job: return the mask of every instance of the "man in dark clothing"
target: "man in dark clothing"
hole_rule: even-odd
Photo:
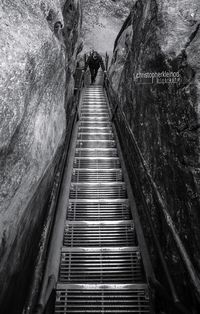
[[[88,66],[89,66],[90,71],[91,75],[91,83],[92,85],[95,81],[98,71],[101,65],[102,70],[105,72],[105,67],[101,56],[95,51],[88,57],[88,58],[85,65],[85,72]]]

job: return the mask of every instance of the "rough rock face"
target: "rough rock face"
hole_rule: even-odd
[[[2,0],[0,6],[1,25],[0,46],[0,86],[1,90],[0,97],[1,104],[0,111],[0,250],[0,285],[1,295],[0,299],[1,309],[5,313],[13,313],[6,303],[6,296],[13,295],[13,288],[17,291],[17,281],[21,278],[20,288],[23,292],[23,282],[27,286],[26,269],[27,265],[32,263],[35,249],[38,243],[39,231],[41,227],[44,215],[44,206],[48,199],[55,167],[58,160],[65,133],[67,122],[65,111],[72,96],[73,81],[72,77],[78,45],[78,38],[80,30],[80,8],[79,1],[73,0],[64,1],[54,0],[13,1],[9,0]],[[18,313],[16,307],[14,313]]]
[[[200,180],[199,159],[199,138],[200,80],[200,4],[198,0],[184,0],[178,1],[152,0],[146,1],[138,0],[132,10],[129,20],[117,40],[110,72],[112,84],[131,127],[153,178],[160,192],[174,223],[181,240],[197,271],[200,271],[200,243],[199,184]],[[181,263],[174,250],[169,249],[173,246],[168,231],[161,220],[157,231],[167,261],[173,274],[179,293],[183,288],[182,299],[189,289],[188,280],[184,278],[181,269]],[[163,74],[157,79],[148,78],[149,73],[161,73],[164,72],[175,72],[179,79],[170,80],[169,74]],[[160,215],[147,191],[146,193],[151,210],[151,215],[156,220]],[[138,173],[144,192],[147,188],[140,167],[138,167]],[[191,298],[188,303],[192,304]]]
[[[82,37],[84,41],[84,50],[82,51],[87,52],[92,49],[97,50],[101,53],[108,52],[111,56],[113,49],[113,44],[116,37],[123,23],[126,18],[133,3],[133,0],[94,0],[85,0],[82,2],[83,12],[83,22]]]

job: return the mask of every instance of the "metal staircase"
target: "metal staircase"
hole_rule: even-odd
[[[66,212],[66,219],[56,296],[55,313],[132,313],[150,313],[150,300],[144,272],[134,224],[129,207],[129,201],[118,154],[111,123],[109,119],[109,110],[102,86],[94,85],[85,89],[81,105],[79,126],[71,181],[69,205]]]

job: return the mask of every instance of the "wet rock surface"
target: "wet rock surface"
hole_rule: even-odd
[[[199,195],[200,171],[199,164],[200,148],[199,144],[200,72],[200,5],[198,0],[190,1],[185,0],[179,1],[172,1],[156,0],[146,1],[138,0],[132,10],[129,21],[117,40],[110,72],[112,86],[124,112],[135,135],[137,142],[154,180],[160,192],[175,225],[177,231],[198,273],[200,269],[200,232]],[[188,278],[184,277],[180,260],[175,250],[168,230],[155,206],[143,174],[142,169],[138,167],[138,175],[150,207],[154,223],[166,260],[169,265],[178,290],[183,300],[192,307],[192,297],[188,293],[190,289]],[[165,79],[153,79],[140,75],[146,73],[163,73],[171,72],[178,73],[179,80],[169,80],[169,76],[164,74]]]
[[[55,168],[59,158],[67,124],[66,110],[69,114],[69,106],[73,93],[73,74],[78,46],[78,40],[80,29],[80,10],[79,1],[74,0],[66,1],[51,0],[41,1],[14,1],[4,0],[0,5],[1,26],[0,47],[0,86],[1,90],[0,97],[1,104],[0,113],[0,249],[0,287],[1,291],[0,304],[4,303],[1,308],[6,313],[12,313],[12,309],[7,309],[5,293],[9,290],[12,297],[12,285],[16,283],[19,276],[26,277],[27,273],[22,273],[28,264],[32,264],[34,255],[32,248],[36,249],[38,238],[38,233],[41,227],[44,216],[44,206],[48,199]],[[35,239],[31,244],[30,238]],[[28,285],[25,279],[23,284]],[[18,313],[15,307],[14,313]]]

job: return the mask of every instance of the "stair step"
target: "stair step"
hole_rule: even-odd
[[[81,105],[81,108],[79,109],[84,110],[107,110],[108,112],[108,107],[106,103],[98,103],[92,104],[85,101],[85,103]]]
[[[123,180],[122,170],[120,169],[94,169],[75,168],[73,171],[72,178],[72,182],[113,182],[119,182]]]
[[[101,135],[105,136],[106,135],[113,135],[113,134],[112,130],[108,131],[106,131],[102,132],[102,129],[100,133],[100,131],[96,132],[92,131],[94,132],[90,132],[86,131],[88,132],[83,132],[79,131],[78,136],[78,137],[83,135],[86,136],[86,135],[93,136],[93,135],[101,137]]]
[[[87,126],[89,127],[79,127],[79,132],[83,132],[81,133],[87,132],[85,133],[92,131],[95,133],[108,133],[112,132],[112,128],[110,127],[93,127]]]
[[[118,157],[75,157],[73,165],[74,168],[96,169],[116,169],[120,168],[120,161]]]
[[[80,121],[80,122],[79,126],[82,127],[97,127],[95,126],[102,127],[111,127],[111,122],[109,121],[105,122],[97,121]]]
[[[81,120],[87,122],[91,121],[96,123],[96,121],[102,122],[106,122],[110,121],[110,119],[108,115],[102,116],[100,117],[99,115],[95,116],[89,115],[85,116],[81,115]]]
[[[113,285],[97,284],[89,284],[85,285],[58,285],[57,290],[56,298],[55,313],[64,314],[84,313],[93,314],[95,313],[100,314],[104,313],[113,314],[122,313],[120,314],[131,313],[139,313],[141,314],[146,313],[150,313],[150,308],[148,291],[146,285],[138,284],[132,284],[128,285],[118,284]]]
[[[123,182],[116,182],[112,183],[107,182],[103,183],[82,183],[78,184],[74,183],[71,184],[70,197],[70,199],[98,199],[113,198],[111,199],[127,198],[127,194],[125,186]]]
[[[108,107],[106,106],[94,108],[93,106],[86,106],[88,107],[82,106],[81,108],[81,112],[84,113],[104,113],[108,114],[109,112]]]
[[[91,100],[89,99],[85,100],[87,99],[84,100],[84,98],[82,103],[83,105],[86,104],[91,104],[93,107],[95,104],[102,105],[106,105],[106,100],[100,100],[96,99],[92,100],[91,98]]]
[[[118,155],[116,148],[112,148],[106,149],[108,148],[100,149],[89,148],[83,149],[77,148],[75,153],[75,157],[117,157]]]
[[[89,283],[93,282],[100,283],[108,283],[112,282],[123,283],[141,283],[144,281],[144,277],[140,254],[137,247],[113,248],[109,248],[104,248],[65,248],[62,250],[59,276],[59,282],[72,283],[82,283],[80,282]]]
[[[77,144],[76,147],[79,148],[115,148],[116,146],[116,142],[113,140],[77,140]]]
[[[133,221],[125,220],[123,221],[100,221],[102,222],[94,221],[89,222],[87,221],[66,221],[66,225],[64,234],[63,245],[73,247],[83,247],[88,246],[93,247],[104,246],[136,246],[137,244],[135,231]]]
[[[111,132],[107,133],[79,133],[78,135],[78,139],[81,140],[113,140],[114,136]]]
[[[131,217],[129,207],[128,200],[124,199],[118,200],[107,200],[71,200],[70,199],[67,214],[67,219],[72,220],[85,220],[90,221],[95,219],[99,221],[104,220],[117,220],[130,219]]]
[[[80,112],[87,111],[89,111],[86,113],[89,113],[95,111],[95,112],[100,111],[106,111],[108,115],[109,113],[107,106],[103,104],[97,104],[93,105],[89,104],[84,104],[81,108]]]

